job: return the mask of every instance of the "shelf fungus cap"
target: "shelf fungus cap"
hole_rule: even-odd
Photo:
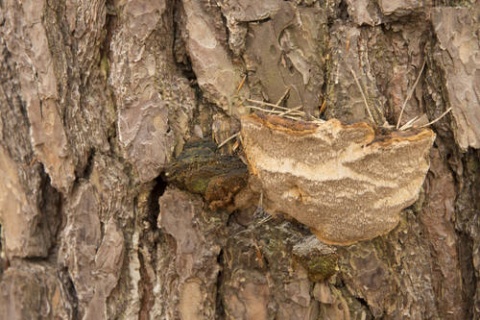
[[[416,129],[392,132],[387,135],[376,136],[373,128],[365,123],[345,125],[334,119],[321,123],[295,121],[271,115],[260,115],[252,114],[242,118],[242,140],[249,167],[249,172],[259,181],[263,195],[263,208],[271,214],[283,213],[306,225],[322,241],[329,244],[347,245],[386,234],[398,225],[401,210],[411,205],[417,200],[419,192],[429,168],[429,151],[436,136],[431,129]]]

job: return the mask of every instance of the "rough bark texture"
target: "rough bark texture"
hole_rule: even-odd
[[[476,1],[307,0],[303,1],[251,0],[197,1],[49,0],[27,1],[0,0],[0,319],[480,319],[480,57],[480,4]],[[430,169],[417,202],[402,212],[399,226],[387,235],[345,247],[328,246],[315,239],[303,224],[277,216],[272,218],[262,208],[262,194],[247,185],[248,176],[239,140],[232,140],[217,150],[212,141],[218,145],[240,130],[239,117],[249,112],[247,99],[263,100],[289,108],[302,107],[306,114],[350,123],[396,124],[402,106],[425,62],[424,70],[403,115],[401,124],[425,113],[431,121],[451,107],[452,112],[431,126],[437,137],[430,154]]]

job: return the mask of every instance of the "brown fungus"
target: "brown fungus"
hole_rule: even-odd
[[[429,152],[436,135],[429,129],[414,129],[406,131],[396,131],[384,136],[376,136],[373,128],[365,123],[345,125],[334,119],[320,123],[305,123],[300,121],[294,125],[277,116],[260,116],[253,114],[242,118],[241,135],[250,173],[260,185],[263,195],[263,208],[270,213],[283,213],[310,227],[311,231],[322,241],[329,244],[348,245],[359,241],[371,239],[389,232],[398,224],[401,210],[413,204],[417,198],[429,167]]]

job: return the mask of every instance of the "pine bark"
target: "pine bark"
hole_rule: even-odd
[[[0,2],[0,319],[444,319],[480,319],[480,168],[480,4],[475,1],[385,1],[381,0],[277,1],[230,0],[226,1],[6,0]],[[379,126],[398,123],[403,102],[408,100],[400,124],[423,115],[424,123],[434,120],[451,108],[448,114],[430,126],[437,136],[430,154],[430,168],[418,201],[402,212],[400,224],[389,234],[348,246],[333,246],[320,243],[305,226],[283,216],[271,216],[263,210],[261,192],[252,189],[239,138],[218,146],[240,131],[240,117],[250,112],[251,100],[265,101],[289,108],[302,107],[307,119],[318,117],[350,123],[365,121]]]

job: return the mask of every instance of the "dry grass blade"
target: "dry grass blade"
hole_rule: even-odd
[[[258,222],[257,225],[261,225],[268,222],[269,221],[273,219],[273,216],[269,215]]]
[[[247,75],[245,74],[242,79],[237,88],[236,94],[238,95],[241,90],[243,87],[246,81],[247,77]]]
[[[286,111],[280,111],[272,109],[268,109],[255,106],[246,106],[247,108],[256,110],[261,111],[267,113],[281,115],[287,114],[299,116],[300,117],[304,115],[304,113],[300,111],[295,111],[289,112],[288,110]]]
[[[246,99],[246,101],[253,103],[260,104],[258,105],[263,105],[279,109],[284,110],[289,110],[289,108],[283,107],[280,106],[275,104],[262,101],[251,99]]]
[[[283,116],[288,114],[295,113],[295,111],[299,111],[302,107],[303,106],[300,106],[293,108],[283,112],[278,115]]]
[[[401,120],[405,109],[408,102],[411,98],[416,87],[419,81],[424,69],[426,64],[425,59],[420,70],[420,71],[417,77],[413,86],[408,93],[406,98],[402,106],[400,114],[396,125],[396,129],[399,129]]]
[[[278,106],[284,101],[289,98],[290,92],[290,87],[289,87],[282,96],[277,102],[276,105]]]
[[[294,108],[288,108],[280,106],[276,104],[250,99],[246,99],[246,101],[260,105],[258,106],[254,106],[248,105],[244,107],[255,110],[261,111],[268,114],[275,114],[281,117],[290,119],[298,121],[301,120],[306,121],[307,113],[301,110],[304,106],[298,106]],[[323,120],[310,116],[309,122],[321,123],[325,122]],[[268,106],[270,108],[264,108]]]
[[[299,106],[294,108],[288,108],[282,107],[276,104],[250,99],[245,99],[249,102],[255,103],[261,106],[245,106],[248,108],[261,111],[266,113],[275,114],[279,115],[279,116],[288,118],[292,118],[295,120],[303,119],[306,115],[306,113],[300,110],[303,106]],[[264,108],[263,106],[270,107],[271,109]]]
[[[302,117],[298,117],[286,115],[284,115],[283,118],[285,118],[297,121],[302,120],[303,120]]]
[[[413,127],[414,123],[418,120],[419,120],[419,118],[421,117],[417,116],[412,119],[408,121],[408,122],[398,129],[398,130],[403,131],[404,131]]]
[[[238,132],[229,137],[217,146],[217,149],[219,149],[229,142],[230,141],[237,137],[238,135],[239,137],[240,132]]]
[[[348,66],[351,73],[354,78],[356,84],[362,96],[364,103],[366,107],[367,112],[373,124],[375,124],[375,121],[372,114],[369,106],[367,100],[366,96],[365,96],[363,88],[362,88],[354,70],[349,66]]]
[[[420,126],[420,128],[426,127],[431,125],[437,122],[450,112],[452,109],[452,107],[451,107],[444,112],[444,113],[434,120],[424,125]]]
[[[415,123],[421,119],[420,117],[416,117],[409,121],[401,127],[398,130],[402,131],[407,130],[413,127],[415,127]],[[451,106],[450,108],[440,115],[439,117],[432,121],[426,124],[419,126],[418,127],[418,128],[422,128],[427,127],[437,122],[450,112],[452,110]]]

